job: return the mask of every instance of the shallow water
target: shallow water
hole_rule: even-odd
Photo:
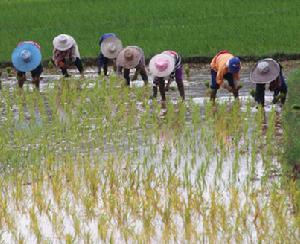
[[[186,96],[187,100],[189,98],[206,97],[207,95],[208,89],[205,84],[205,83],[210,81],[210,72],[209,67],[205,66],[198,66],[200,67],[191,68],[189,77],[184,76],[184,83]],[[41,87],[40,90],[43,91],[54,88],[54,82],[62,78],[62,75],[52,70],[46,70],[42,75]],[[245,96],[249,95],[249,91],[256,87],[250,82],[249,75],[251,65],[247,64],[245,68],[241,72],[240,77],[240,81],[243,87],[240,90],[240,95]],[[85,69],[85,79],[91,80],[90,88],[94,88],[94,84],[92,81],[99,81],[99,77],[97,73],[97,67],[89,67]],[[9,77],[4,74],[2,78],[2,85],[7,86],[15,87],[17,83],[16,77]],[[179,95],[176,88],[176,83],[177,82],[173,81],[166,95],[176,99]],[[71,74],[72,78],[80,79],[80,75],[78,73],[76,69],[70,69],[69,73]],[[131,81],[131,86],[135,86],[140,87],[144,85],[143,81],[139,80]],[[231,96],[225,89],[220,89],[218,92],[218,96]],[[287,75],[296,64],[292,63],[294,65],[288,66]],[[149,82],[151,86],[153,77],[149,74]],[[28,83],[23,86],[26,87],[30,81],[30,74],[26,74],[28,75]],[[109,73],[114,77],[114,72],[110,68]],[[31,85],[28,86],[29,90],[32,91],[34,87]],[[271,93],[266,90],[266,95],[271,95]],[[131,74],[133,74],[135,70],[131,70]],[[101,77],[100,80],[101,83]]]
[[[24,195],[22,203],[14,198],[15,185],[12,181],[8,188],[3,190],[3,195],[10,203],[7,210],[15,225],[9,228],[7,224],[0,236],[6,242],[14,242],[19,234],[28,242],[37,244],[38,240],[31,223],[35,220],[30,216],[30,211],[35,211],[42,239],[57,243],[63,242],[66,235],[75,236],[75,242],[84,242],[86,233],[90,235],[92,242],[99,242],[99,215],[109,216],[108,236],[113,233],[115,242],[125,242],[123,229],[118,225],[120,216],[116,213],[119,208],[127,212],[123,219],[125,227],[130,227],[137,237],[144,231],[141,209],[136,213],[126,201],[126,190],[138,196],[137,201],[141,199],[147,203],[148,198],[144,198],[149,192],[157,191],[156,203],[148,207],[154,206],[162,211],[166,211],[170,202],[174,203],[172,218],[176,231],[174,242],[187,242],[184,232],[186,217],[186,212],[176,211],[176,202],[186,207],[194,200],[189,199],[194,196],[200,201],[191,211],[191,221],[197,233],[194,238],[208,243],[210,239],[206,236],[211,229],[210,224],[204,226],[205,219],[213,218],[212,207],[215,193],[218,206],[229,213],[226,225],[244,229],[240,242],[258,242],[260,233],[253,218],[257,209],[270,205],[270,193],[273,187],[273,183],[278,184],[281,178],[275,174],[281,171],[277,156],[267,151],[264,144],[268,135],[260,135],[262,138],[252,138],[257,112],[253,100],[248,94],[253,85],[249,81],[247,72],[242,73],[243,86],[240,99],[242,123],[250,127],[245,128],[244,139],[240,138],[236,146],[234,142],[235,136],[220,130],[219,141],[212,141],[215,135],[212,130],[213,117],[205,117],[207,102],[205,82],[210,77],[207,68],[191,70],[191,77],[185,81],[186,95],[191,102],[186,103],[185,125],[180,131],[180,124],[177,132],[179,136],[174,135],[175,128],[163,128],[164,122],[173,119],[167,116],[154,121],[162,124],[159,128],[150,123],[143,131],[138,123],[147,110],[142,101],[133,100],[138,114],[129,113],[137,118],[137,125],[130,123],[130,130],[126,131],[126,124],[122,123],[125,118],[114,119],[122,108],[111,106],[106,116],[101,115],[101,120],[91,115],[94,111],[89,101],[97,101],[94,97],[82,96],[78,102],[75,98],[69,102],[74,104],[74,110],[63,93],[53,99],[51,91],[57,89],[58,75],[44,75],[39,95],[34,93],[31,84],[24,87],[25,96],[17,96],[15,78],[10,78],[4,81],[4,87],[9,89],[8,101],[2,101],[2,114],[1,123],[5,123],[7,117],[10,112],[16,125],[14,129],[27,141],[31,141],[31,133],[36,131],[38,139],[43,128],[49,129],[46,133],[48,145],[41,150],[53,151],[57,156],[57,168],[50,172],[42,175],[40,180],[34,179],[23,186]],[[86,213],[89,209],[84,201],[84,195],[90,196],[88,177],[84,174],[88,167],[93,171],[99,172],[97,202],[93,218],[87,218]],[[151,242],[162,242],[165,227],[165,214],[157,211],[151,222],[155,231],[151,237]],[[89,80],[82,84],[82,93],[93,89],[104,80],[98,77],[94,68],[86,69],[86,76]],[[233,97],[221,89],[217,101],[221,110],[224,103],[229,104],[228,114],[234,109]],[[41,151],[40,145],[19,144],[14,146],[19,154],[29,156],[36,146]],[[174,104],[174,109],[179,109],[179,95],[174,81],[167,95]],[[193,128],[191,109],[195,104],[200,105],[201,124]],[[41,213],[37,208],[36,194],[33,189],[42,181],[42,186],[38,193],[48,206]],[[58,204],[53,186],[57,182],[62,183],[61,187],[64,195],[63,203]],[[281,107],[270,105],[272,97],[267,93],[265,111],[271,117],[273,107],[279,113]],[[104,205],[105,196],[116,197],[117,204],[110,208]],[[66,134],[64,125],[73,124],[79,136]],[[271,231],[276,229],[272,224],[277,214],[267,213],[267,222]],[[76,236],[74,216],[80,220],[81,236]],[[70,190],[71,185],[80,183],[78,199]],[[220,242],[229,234],[219,229],[215,239]],[[75,177],[68,181],[68,164],[75,168]],[[111,121],[120,123],[119,131],[109,131]],[[244,210],[247,214],[244,225],[236,222]],[[26,103],[26,96],[35,97],[41,99],[31,104]],[[286,203],[283,210],[284,214],[292,217],[290,206]],[[78,161],[85,159],[94,159],[84,168]],[[233,202],[235,191],[239,205],[229,211]],[[111,173],[116,176],[116,180],[120,184],[111,186]],[[132,86],[143,86],[143,81],[134,81]],[[51,127],[52,121],[60,121],[56,125],[60,130]],[[152,176],[149,187],[145,183],[145,178]],[[150,114],[159,112],[150,105]],[[111,163],[108,159],[110,155],[117,157]],[[253,140],[262,144],[258,146],[250,144]],[[80,78],[76,71],[72,71],[73,77]],[[251,155],[254,146],[258,150],[255,155]],[[176,200],[169,197],[173,190]],[[57,181],[51,178],[63,174]],[[273,142],[274,146],[280,138],[275,137]],[[72,155],[66,163],[65,155]],[[227,124],[220,123],[221,128],[226,128]],[[169,180],[174,188],[168,189]],[[147,207],[144,211],[150,215],[152,210],[147,211]],[[77,103],[86,104],[81,108]],[[174,120],[181,116],[175,114]],[[128,99],[125,107],[131,103]],[[274,174],[265,171],[271,169]],[[250,114],[245,115],[250,107]],[[58,216],[59,221],[52,216]],[[109,237],[104,240],[109,242]]]

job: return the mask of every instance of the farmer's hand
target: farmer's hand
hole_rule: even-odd
[[[226,82],[222,82],[224,83],[221,85],[222,88],[228,90],[229,92],[233,92],[233,88]]]
[[[60,61],[59,60],[58,65],[61,69],[68,69],[69,68],[67,64],[62,61]]]
[[[173,79],[171,78],[169,78],[167,84],[165,86],[165,91],[168,91],[171,83],[172,83]]]

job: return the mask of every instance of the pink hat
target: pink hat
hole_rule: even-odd
[[[175,65],[174,60],[170,55],[165,54],[161,53],[163,54],[158,54],[151,58],[149,65],[150,72],[155,76],[158,77],[165,77],[169,76],[174,69]]]

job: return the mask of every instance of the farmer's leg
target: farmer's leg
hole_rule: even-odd
[[[210,87],[211,89],[210,99],[211,101],[215,101],[216,96],[217,92],[218,88],[219,90],[219,85],[218,85],[216,80],[217,74],[217,72],[215,70],[211,69],[211,83]]]
[[[116,72],[117,71],[116,60],[117,59],[112,59],[112,64],[114,72]]]
[[[98,56],[97,60],[98,74],[101,75],[101,70],[104,65],[104,55],[100,52]]]
[[[83,70],[84,71],[81,59],[77,57],[75,61],[75,64],[78,70],[81,74],[83,74]]]
[[[256,102],[261,105],[264,106],[264,100],[265,88],[265,84],[256,84],[255,99]]]
[[[41,75],[43,71],[43,67],[41,63],[37,68],[32,71],[31,72],[32,79],[32,83],[35,84],[35,85],[38,90],[40,86],[40,75]]]
[[[141,65],[139,68],[139,72],[142,77],[143,82],[144,80],[145,85],[149,84],[148,83],[148,77],[145,65]]]
[[[26,77],[25,72],[23,72],[17,71],[17,75],[18,85],[21,89],[23,87],[25,80],[26,82]]]
[[[160,78],[156,78],[158,79],[158,84],[160,93],[162,100],[162,101],[166,101],[165,90],[165,82],[164,78],[158,77]]]
[[[105,57],[104,56],[103,68],[105,77],[106,76],[107,76],[108,67],[108,63],[109,59]]]
[[[151,97],[149,98],[153,99],[157,97],[157,94],[159,82],[159,78],[158,77],[154,77],[153,84],[153,93]]]
[[[180,95],[183,101],[184,99],[185,101],[185,94],[183,82],[183,70],[182,66],[176,70],[175,73],[175,78]]]
[[[166,107],[166,103],[165,88],[165,82],[164,78],[158,78],[159,90],[161,95],[162,101],[161,105],[164,110]]]
[[[284,104],[286,99],[286,97],[288,90],[288,89],[287,85],[284,81],[281,86],[281,92],[280,90],[281,96],[281,104]]]
[[[271,89],[274,91],[273,96],[273,98],[272,103],[275,104],[278,102],[278,98],[280,91],[280,87],[275,88]]]
[[[130,86],[130,75],[129,77],[130,73],[130,69],[125,69],[124,67],[124,78],[126,82],[126,85],[129,86]]]

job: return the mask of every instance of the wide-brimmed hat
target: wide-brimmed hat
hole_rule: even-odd
[[[72,47],[75,43],[75,42],[74,38],[69,35],[65,34],[61,34],[57,36],[53,39],[53,44],[54,48],[60,51],[65,51]]]
[[[158,77],[164,77],[169,76],[174,69],[175,66],[174,59],[169,55],[162,53],[163,54],[158,54],[151,58],[149,65],[150,72],[155,76]]]
[[[101,51],[106,58],[112,59],[117,58],[117,57],[119,53],[122,49],[122,44],[121,40],[116,37],[109,37],[102,41],[101,46]]]
[[[39,47],[32,42],[23,42],[15,48],[13,52],[11,57],[13,65],[18,71],[25,72],[31,71],[35,69],[41,62],[42,58],[41,53]]]
[[[233,73],[237,73],[239,72],[241,67],[240,60],[238,57],[232,57],[229,61],[229,66],[228,64],[229,72]]]
[[[142,52],[135,47],[129,46],[125,48],[118,54],[116,62],[118,67],[119,66],[123,67],[127,69],[135,68],[139,63],[140,60],[142,56]]]
[[[250,76],[250,80],[254,83],[269,83],[276,79],[279,75],[280,69],[279,65],[275,60],[271,59],[267,58],[269,59],[265,59],[258,61],[251,71]]]

